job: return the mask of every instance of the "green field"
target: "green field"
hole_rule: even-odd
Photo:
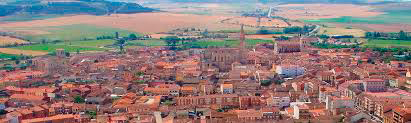
[[[100,27],[91,25],[81,24],[76,24],[74,25],[60,26],[52,27],[40,28],[42,29],[36,28],[27,28],[29,29],[40,30],[50,32],[50,34],[36,35],[28,35],[24,37],[28,39],[35,42],[39,42],[43,40],[44,39],[49,41],[56,40],[60,40],[67,41],[65,40],[71,41],[75,41],[87,39],[96,39],[97,36],[115,36],[115,32],[119,32],[120,36],[127,36],[130,34],[135,33],[125,30],[106,27]]]
[[[369,47],[378,47],[382,48],[395,47],[410,47],[411,49],[411,41],[399,40],[372,40],[368,41],[365,45],[364,43],[364,46]]]
[[[14,58],[18,58],[21,56],[17,55],[9,54],[0,53],[0,59],[5,59]]]
[[[65,51],[72,52],[76,52],[77,50],[81,52],[82,51],[103,51],[108,49],[102,48],[85,47],[83,46],[70,46],[66,45],[50,44],[35,44],[37,45],[32,45],[16,47],[16,49],[25,50],[43,51],[50,52],[55,51],[57,49],[65,49]]]
[[[385,11],[386,13],[384,14],[372,17],[364,18],[353,17],[349,16],[345,16],[337,18],[331,18],[312,20],[304,20],[304,22],[315,23],[343,23],[362,24],[389,24],[396,23],[407,24],[411,24],[411,10],[388,10],[390,11]]]
[[[126,45],[131,46],[165,46],[166,44],[163,40],[157,39],[152,39],[150,40],[141,40],[127,41]]]
[[[94,40],[78,41],[68,41],[60,43],[55,44],[58,45],[74,46],[84,47],[97,48],[101,48],[105,46],[113,44],[115,41],[116,40],[106,39],[104,40]]]

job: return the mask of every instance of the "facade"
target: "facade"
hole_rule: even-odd
[[[205,68],[209,68],[212,66],[214,66],[220,69],[220,71],[229,71],[231,68],[232,63],[237,62],[243,63],[246,62],[246,55],[248,51],[247,50],[245,46],[245,33],[242,24],[241,29],[239,36],[240,44],[241,45],[237,48],[209,48],[205,50],[203,57],[203,66],[202,64],[203,69]]]
[[[180,91],[180,87],[176,85],[170,84],[165,84],[161,85],[158,85],[154,87],[148,87],[144,88],[144,92],[148,94],[149,95],[164,95],[179,96]]]
[[[272,96],[267,99],[267,105],[270,106],[277,107],[281,108],[290,106],[290,98],[288,93],[286,92],[277,92],[277,93],[270,95]]]
[[[303,50],[305,46],[305,40],[300,40],[303,39],[299,37],[295,37],[289,40],[283,41],[276,41],[276,43],[274,45],[274,53],[288,53],[299,52],[303,51]]]
[[[304,74],[305,70],[304,68],[296,65],[278,65],[280,66],[276,66],[276,73],[285,77],[293,77],[297,76],[302,75]]]
[[[204,63],[203,68],[209,68],[212,66],[214,66],[220,69],[220,71],[227,71],[231,69],[231,64],[239,60],[239,56],[234,54],[239,54],[239,50],[235,48],[210,48],[208,49],[207,49],[204,55],[204,59],[206,63]]]
[[[222,94],[230,94],[234,93],[233,84],[221,84],[220,87],[221,90],[220,90]]]
[[[177,97],[175,98],[176,102],[177,105],[182,106],[194,106],[209,105],[213,105],[213,104],[221,106],[239,106],[239,97],[238,95],[230,94],[225,94],[221,95],[207,95],[203,96],[187,97]]]
[[[334,112],[334,114],[338,114],[341,112],[336,112],[340,109],[354,108],[355,105],[354,100],[353,100],[348,97],[342,97],[328,96],[327,98],[326,105],[326,109],[330,111]]]
[[[411,108],[396,108],[395,110],[394,108],[392,123],[406,123],[411,121]]]
[[[382,92],[386,91],[386,82],[384,80],[380,79],[366,79],[363,81],[364,91],[367,92]]]
[[[310,114],[308,105],[306,104],[296,104],[298,105],[294,105],[293,108],[294,109],[293,112],[294,110],[293,117],[295,119],[306,119],[310,118]]]
[[[63,58],[66,57],[66,53],[64,49],[56,49],[56,56],[59,57]]]

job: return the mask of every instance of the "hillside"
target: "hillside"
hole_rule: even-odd
[[[146,12],[151,12],[155,10],[153,9],[144,7],[140,5],[135,3],[113,2],[106,1],[102,0],[73,0],[67,1],[51,0],[45,1],[47,0],[24,0],[18,1],[8,3],[4,5],[0,5],[0,16],[7,16],[15,14],[23,13],[27,13],[35,15],[36,14],[82,14],[103,15],[116,13],[123,14],[135,13]]]

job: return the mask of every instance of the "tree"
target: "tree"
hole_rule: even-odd
[[[27,68],[28,64],[20,64],[19,67],[21,70],[25,70]]]
[[[271,34],[271,31],[263,28],[259,28],[261,29],[257,30],[256,34]]]
[[[209,34],[208,29],[205,29],[203,33],[202,31],[202,36],[205,37],[209,36],[207,35]]]
[[[289,37],[283,36],[281,36],[277,39],[280,40],[289,40]]]
[[[399,32],[399,39],[402,40],[407,40],[408,38],[407,33],[402,30]]]
[[[119,37],[119,32],[115,32],[115,38],[118,39]]]
[[[77,54],[80,54],[80,52],[78,48],[76,51]]]
[[[284,28],[283,32],[286,34],[291,34],[302,33],[303,29],[301,27],[297,26],[294,26],[290,27]]]
[[[137,72],[136,71],[135,76],[142,76],[146,73],[139,71],[141,72]]]
[[[137,40],[138,36],[137,38],[136,34],[130,34],[129,37],[130,40]]]
[[[74,97],[74,102],[77,103],[84,103],[85,101],[86,100],[82,97],[78,95]]]
[[[14,71],[16,69],[11,65],[6,65],[2,68],[5,69],[7,71]]]
[[[365,38],[374,38],[373,33],[371,32],[365,32]]]
[[[175,47],[177,43],[177,42],[181,39],[176,36],[168,36],[162,39],[165,41],[168,46],[172,46],[172,49],[175,49]]]
[[[86,111],[86,115],[87,113],[92,119],[96,118],[97,114],[97,112],[93,111]]]
[[[16,60],[15,63],[16,64],[20,64],[20,60]]]
[[[1,111],[0,109],[0,115],[4,115],[7,114],[7,111],[2,109]]]
[[[118,44],[120,49],[120,52],[123,52],[124,50],[124,48],[126,41],[125,39],[120,39],[116,41],[116,44]]]
[[[322,34],[319,36],[319,38],[324,39],[328,39],[330,37],[328,35]]]
[[[270,80],[262,80],[261,83],[262,86],[270,86],[272,83],[272,81]]]
[[[42,39],[41,42],[42,44],[46,44],[46,39]]]
[[[67,52],[65,53],[66,57],[70,57],[70,52]]]

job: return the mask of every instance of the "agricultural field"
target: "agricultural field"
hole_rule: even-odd
[[[127,44],[129,46],[165,46],[166,44],[163,40],[157,39],[154,39],[150,40],[141,40],[127,41],[126,45]]]
[[[264,44],[265,43],[270,44],[274,44],[274,40],[269,40],[255,39],[248,39],[250,40],[246,40],[247,45],[250,46],[254,47],[255,45],[260,44]]]
[[[103,51],[108,49],[102,48],[85,47],[83,46],[71,46],[55,44],[35,44],[37,45],[21,46],[17,47],[14,49],[22,50],[24,51],[29,50],[45,52],[51,52],[56,50],[57,49],[65,49],[65,51],[72,52],[76,52],[77,50],[81,52],[86,51]]]
[[[77,52],[77,50],[81,52],[88,51],[101,51],[110,50],[110,48],[105,48],[104,46],[111,45],[116,41],[108,39],[107,39],[105,40],[97,40],[77,41],[70,41],[60,42],[53,44],[54,43],[44,44],[39,44],[23,46],[20,46],[12,48],[0,48],[0,53],[11,54],[16,54],[20,55],[20,54],[36,56],[45,55],[50,52],[54,51],[61,48],[64,49],[69,52]]]
[[[7,59],[16,58],[20,56],[18,55],[8,54],[0,53],[0,59]]]
[[[364,36],[366,31],[359,29],[355,29],[351,27],[321,27],[319,31],[318,32],[319,34],[334,35],[353,35],[355,37],[362,37]]]
[[[232,18],[232,16],[210,16],[187,14],[176,14],[164,12],[159,12],[157,13],[149,13],[127,14],[119,14],[108,16],[77,15],[73,16],[69,16],[39,20],[30,21],[24,22],[16,22],[4,23],[0,24],[0,28],[3,28],[9,30],[18,30],[19,28],[25,30],[32,30],[49,31],[53,32],[53,28],[61,28],[66,29],[69,31],[64,31],[59,34],[63,36],[63,40],[68,38],[64,35],[70,34],[70,36],[77,34],[84,34],[83,28],[87,31],[99,31],[93,26],[90,30],[90,26],[83,27],[81,26],[87,25],[98,26],[108,28],[126,30],[132,32],[136,32],[146,34],[153,34],[161,32],[166,32],[176,28],[199,28],[213,30],[223,30],[240,29],[239,25],[225,24],[219,22],[228,18]],[[90,36],[89,32],[85,32],[86,36],[94,37],[95,35]],[[74,29],[79,32],[71,33]],[[247,27],[246,29],[254,29],[256,28]],[[81,25],[79,26],[72,26],[70,25]],[[44,27],[48,30],[43,30]]]
[[[276,12],[275,12],[273,16],[279,16],[291,19],[298,20],[300,19],[305,20],[313,20],[320,19],[333,18],[337,18],[345,16],[360,17],[371,17],[383,14],[383,12],[372,11],[374,9],[370,6],[362,6],[350,4],[286,4],[282,5],[279,5],[274,8],[280,11]]]
[[[96,39],[97,36],[115,36],[115,32],[119,32],[120,36],[129,36],[127,35],[134,33],[132,32],[124,30],[106,27],[99,27],[91,25],[83,24],[75,24],[73,25],[58,26],[50,27],[44,27],[40,28],[40,27],[22,29],[25,30],[39,30],[44,32],[48,32],[46,34],[30,35],[25,35],[25,38],[32,41],[36,42],[40,42],[44,39],[48,41],[58,40],[67,41],[75,41],[87,39]],[[15,29],[18,30],[20,29]]]
[[[397,32],[400,30],[411,31],[411,18],[411,14],[410,16],[411,9],[409,8],[404,8],[397,10],[398,8],[393,7],[395,8],[377,8],[376,11],[381,11],[385,13],[374,16],[364,17],[345,16],[333,18],[312,19],[304,20],[304,22],[311,23],[328,23],[341,24],[346,26],[350,26],[363,29],[364,30],[370,31],[387,32]]]
[[[111,45],[116,42],[114,41],[116,40],[107,39],[105,40],[94,40],[78,41],[68,41],[60,43],[55,44],[57,45],[74,46],[82,47],[95,48],[104,48],[104,46]]]
[[[407,24],[411,24],[411,22],[407,20],[411,19],[411,15],[408,14],[411,12],[411,10],[407,11],[388,11],[383,14],[375,16],[367,17],[362,17],[344,16],[336,18],[326,18],[314,20],[307,20],[304,22],[319,22],[336,23],[340,23],[359,24],[391,24],[398,23]]]
[[[185,14],[206,15],[221,15],[236,16],[241,15],[241,12],[246,11],[254,11],[258,8],[268,8],[268,7],[261,4],[255,3],[243,3],[239,2],[235,3],[194,3],[190,2],[188,3],[165,3],[147,4],[143,5],[148,7],[166,11],[168,12],[180,14]]]
[[[366,41],[368,42],[364,44],[364,46],[369,47],[379,47],[383,48],[394,47],[407,47],[411,48],[411,41],[401,40],[369,40],[371,41]]]
[[[237,17],[235,18],[231,18],[223,22],[223,23],[232,24],[236,24],[238,25],[243,24],[247,26],[251,26],[256,27],[257,25],[257,20],[259,20],[255,17]],[[278,19],[275,19],[261,18],[260,26],[269,27],[280,27],[278,28],[288,27],[288,24],[282,20]]]
[[[26,21],[39,20],[52,18],[61,17],[61,15],[36,15],[26,14],[24,15],[16,15],[8,16],[0,18],[0,21],[3,22],[11,22]]]
[[[0,36],[0,46],[3,46],[11,44],[22,44],[27,43],[29,42],[19,39],[6,36]]]
[[[42,51],[26,50],[17,49],[11,48],[0,48],[0,53],[7,54],[21,55],[22,54],[28,56],[40,56],[48,54],[48,52]]]

